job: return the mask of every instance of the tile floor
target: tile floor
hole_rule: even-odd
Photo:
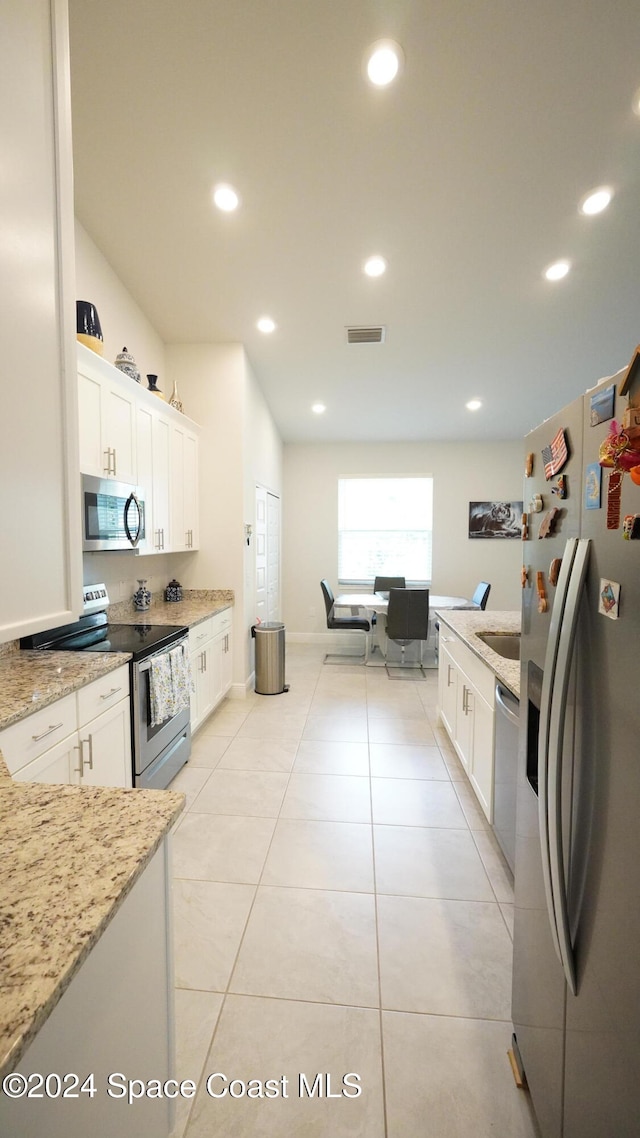
[[[533,1138],[537,1134],[526,1093],[515,1088],[509,1064],[512,888],[510,876],[463,771],[436,717],[437,672],[428,672],[426,680],[389,678],[384,669],[322,664],[322,651],[312,646],[290,646],[287,655],[288,694],[225,702],[195,737],[190,762],[172,784],[187,793],[188,803],[173,838],[177,1040],[179,1075],[199,1083],[195,1099],[179,1101],[175,1138],[273,1138],[294,1134],[311,1138]],[[238,1080],[275,1080],[272,1094],[216,1098],[206,1094],[206,1075],[219,1072]],[[358,1074],[361,1093],[341,1095],[343,1075]],[[324,1095],[307,1093],[320,1073]]]

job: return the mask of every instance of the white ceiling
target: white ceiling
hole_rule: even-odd
[[[257,0],[70,0],[76,214],[166,342],[242,341],[284,440],[501,439],[519,437],[582,390],[628,363],[640,338],[640,121],[631,106],[640,83],[640,8],[635,0]],[[405,50],[405,70],[394,86],[376,91],[362,78],[362,53],[379,37],[394,37]],[[604,182],[616,189],[611,207],[598,218],[578,215],[582,195]],[[386,344],[346,346],[345,325],[386,324]],[[241,210],[231,216],[211,205],[212,186],[230,181],[242,196]],[[541,278],[544,267],[561,256],[572,259],[573,271],[553,286]],[[373,252],[386,256],[389,271],[376,281],[363,276],[361,262]],[[279,324],[271,338],[257,332],[254,321],[266,312]],[[476,395],[485,403],[474,415],[463,404]],[[322,418],[309,411],[314,400],[328,405]]]

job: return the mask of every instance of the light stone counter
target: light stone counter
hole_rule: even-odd
[[[234,590],[188,590],[184,589],[183,600],[179,602],[165,602],[163,592],[153,596],[150,608],[142,612],[135,609],[132,601],[118,602],[110,605],[108,611],[109,620],[115,623],[136,624],[182,625],[190,627],[234,605]]]
[[[0,1076],[14,1069],[159,846],[184,807],[184,795],[169,791],[133,790],[11,782],[0,755],[0,815],[0,961]]]
[[[0,656],[0,730],[5,728],[123,665],[132,658],[128,653],[60,652],[29,650],[4,651]]]
[[[481,659],[489,666],[500,682],[519,698],[520,690],[520,662],[506,659],[495,652],[478,637],[477,633],[519,633],[521,629],[521,613],[513,611],[463,611],[443,610],[438,613],[438,620],[446,625]]]

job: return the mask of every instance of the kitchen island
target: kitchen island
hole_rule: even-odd
[[[106,1078],[115,1070],[140,1078],[167,1078],[172,1072],[172,973],[167,836],[183,808],[184,796],[171,792],[13,782],[0,758],[0,853],[3,869],[0,891],[0,1065],[2,1074],[77,1074],[80,1083],[93,1073],[96,1092],[63,1099],[0,1096],[0,1132],[16,1138],[90,1135],[110,1138],[114,1133],[163,1138],[171,1131],[170,1100],[141,1102],[135,1112],[106,1093]]]

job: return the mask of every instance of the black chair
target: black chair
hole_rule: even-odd
[[[374,593],[380,593],[387,592],[393,588],[406,588],[406,581],[405,577],[393,577],[375,576],[373,589]]]
[[[368,658],[369,646],[370,623],[368,619],[353,616],[337,617],[334,612],[335,598],[327,579],[322,579],[320,583],[326,609],[327,625],[329,630],[360,631],[365,634],[365,650],[363,655],[355,656],[351,654],[326,654],[323,663],[342,663],[350,661],[356,663],[366,663]]]
[[[410,590],[392,588],[389,593],[389,599],[387,617],[387,640],[397,643],[401,649],[401,667],[405,666],[405,648],[415,641],[420,641],[420,659],[417,666],[423,673],[422,658],[423,643],[429,638],[429,589]]]
[[[480,581],[471,599],[481,610],[485,610],[491,586],[488,582]]]

